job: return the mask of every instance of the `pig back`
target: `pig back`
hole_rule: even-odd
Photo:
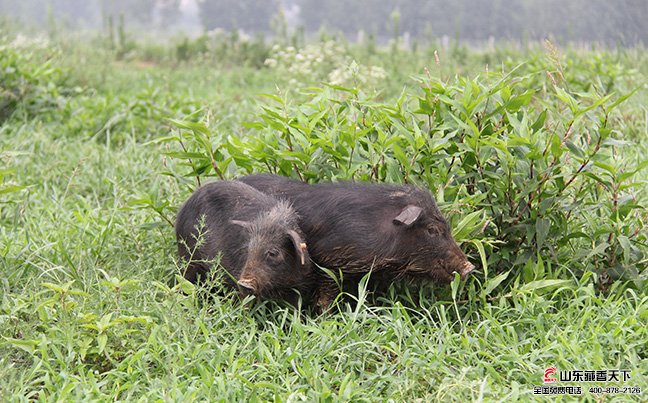
[[[407,205],[414,204],[419,205],[429,215],[440,215],[433,198],[429,193],[412,186],[344,182],[340,183],[326,183],[311,185],[276,175],[268,174],[256,174],[239,179],[265,193],[290,200],[300,216],[300,226],[307,236],[311,255],[317,264],[331,268],[343,267],[348,270],[375,268],[382,269],[402,266],[406,264],[416,240],[402,234],[402,229],[393,224],[393,220]]]

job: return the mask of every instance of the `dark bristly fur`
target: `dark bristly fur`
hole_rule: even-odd
[[[371,270],[377,278],[389,281],[404,275],[445,283],[452,281],[454,272],[459,272],[463,278],[473,268],[452,237],[449,226],[439,211],[433,198],[429,192],[413,186],[357,183],[334,183],[310,185],[280,176],[267,174],[243,176],[240,180],[267,194],[290,200],[300,217],[299,225],[305,233],[309,246],[309,252],[315,263],[326,268],[342,271],[345,280],[354,283]],[[325,278],[320,280],[319,303],[325,305],[335,296],[330,294],[337,291]]]
[[[221,181],[207,184],[196,190],[179,211],[176,221],[176,231],[179,255],[189,263],[183,276],[194,283],[205,277],[211,268],[211,261],[220,254],[220,264],[230,275],[225,277],[229,285],[238,287],[242,294],[252,293],[263,298],[283,299],[296,305],[298,296],[295,291],[307,298],[312,294],[312,267],[305,244],[304,236],[298,225],[298,217],[288,201],[280,201],[238,181]]]

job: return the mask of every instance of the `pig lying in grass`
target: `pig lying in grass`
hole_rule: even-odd
[[[238,181],[221,181],[206,184],[195,191],[179,211],[175,224],[179,254],[188,264],[183,274],[186,279],[194,283],[206,278],[213,265],[213,260],[220,255],[219,265],[227,271],[226,283],[238,289],[242,295],[252,294],[264,299],[281,299],[296,304],[300,294],[304,297],[311,296],[314,285],[313,271],[303,234],[298,225],[298,215],[288,202],[278,200]]]

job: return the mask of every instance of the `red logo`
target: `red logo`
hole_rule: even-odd
[[[550,367],[545,370],[544,373],[544,383],[554,383],[557,381],[556,378],[555,378],[550,375],[553,375],[557,370],[558,369],[554,366],[555,367]]]

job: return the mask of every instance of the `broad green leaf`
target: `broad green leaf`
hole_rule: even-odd
[[[469,241],[472,244],[476,247],[480,256],[483,272],[484,270],[484,275],[487,279],[488,277],[488,267],[487,258],[485,250],[483,243],[479,240],[474,239]]]
[[[13,346],[21,349],[25,351],[30,354],[33,354],[36,348],[39,344],[39,340],[28,340],[11,338],[2,336],[5,341],[9,344]]]
[[[539,280],[530,282],[525,284],[521,286],[519,290],[522,291],[527,292],[541,290],[552,289],[557,288],[563,286],[572,284],[572,280],[545,279],[546,280]]]
[[[455,227],[453,233],[453,237],[459,242],[460,242],[467,238],[468,235],[481,225],[483,213],[481,209],[468,214],[461,219]]]
[[[518,111],[521,107],[529,104],[535,93],[535,90],[529,90],[522,94],[512,98],[507,101],[506,105],[506,109],[510,112],[514,112]]]
[[[108,336],[106,333],[101,333],[97,336],[98,348],[98,354],[102,354],[107,344]]]
[[[183,129],[190,130],[196,133],[202,134],[208,136],[210,132],[206,125],[203,123],[193,122],[185,120],[169,119],[169,121],[177,127]]]
[[[451,287],[452,297],[456,302],[459,287],[461,282],[461,277],[459,273],[455,272],[454,274],[454,278],[451,283]]]
[[[551,226],[551,221],[547,218],[540,218],[536,220],[536,233],[537,249],[541,249],[548,234]]]
[[[544,124],[547,116],[547,111],[545,108],[540,114],[536,120],[531,127],[533,132],[537,132],[544,128]]]
[[[555,87],[557,97],[565,103],[567,104],[573,114],[576,114],[579,108],[578,107],[578,102],[568,93],[563,89],[559,87]]]
[[[491,294],[490,293],[506,279],[510,273],[510,271],[507,271],[496,276],[492,279],[489,279],[486,283],[482,293],[483,298]]]
[[[167,142],[176,141],[180,141],[181,139],[179,136],[175,135],[170,135],[172,136],[168,136],[157,138],[153,140],[146,142],[141,145],[146,146],[153,144],[157,144]]]
[[[606,102],[611,98],[611,94],[601,98],[597,100],[593,103],[587,107],[583,109],[579,109],[575,114],[574,116],[576,117],[585,113],[599,106],[600,106]]]
[[[0,188],[0,195],[5,194],[11,193],[18,192],[26,188],[24,186],[16,185],[7,185],[9,186],[1,187]]]
[[[615,108],[620,104],[624,102],[633,95],[640,89],[643,88],[643,85],[637,87],[630,92],[626,94],[619,97],[616,101],[609,105],[606,108],[608,112],[614,109]]]

